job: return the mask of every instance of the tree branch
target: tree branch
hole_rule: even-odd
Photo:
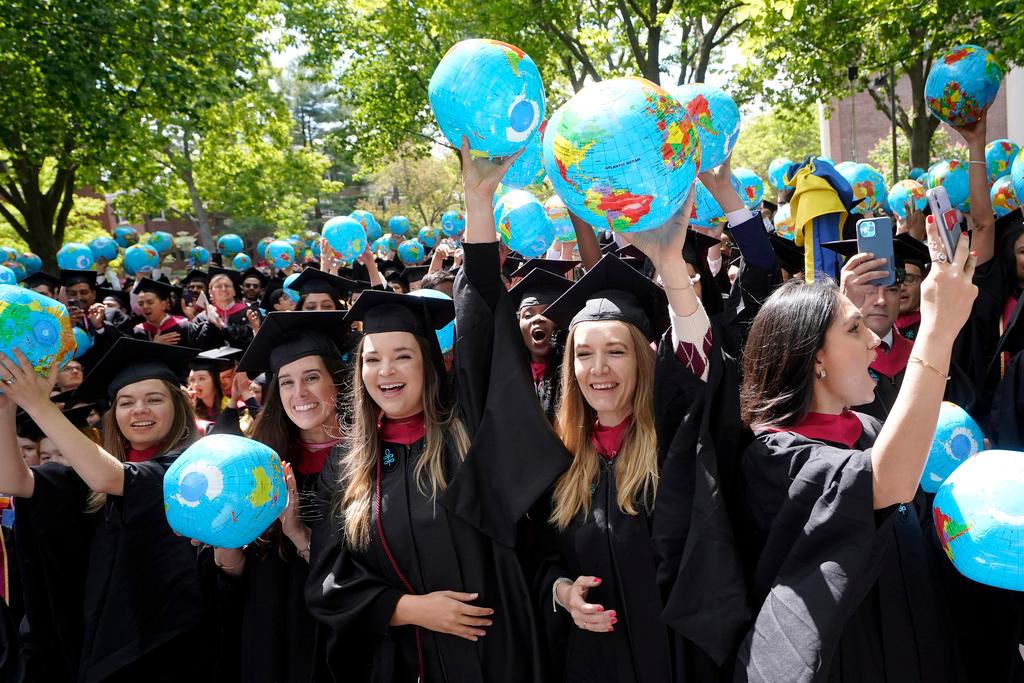
[[[646,56],[641,47],[639,42],[638,35],[634,27],[627,8],[623,0],[616,0],[616,4],[619,10],[620,17],[623,21],[629,43],[637,65],[642,72],[646,62]]]

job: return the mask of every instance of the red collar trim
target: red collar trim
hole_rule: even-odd
[[[211,304],[216,310],[219,316],[226,321],[228,317],[242,310],[246,309],[246,306],[242,302],[237,302],[228,309],[223,309],[215,305]]]
[[[852,448],[862,435],[863,426],[856,414],[849,410],[844,410],[840,415],[833,415],[817,413],[809,413],[795,425],[788,427],[762,427],[759,431],[776,433],[781,432],[793,432],[812,440],[825,441],[840,444],[847,448]]]
[[[915,311],[910,313],[899,315],[895,323],[895,327],[900,331],[912,326],[919,324],[921,320],[921,315],[920,311]]]
[[[127,461],[133,463],[139,463],[148,461],[158,454],[160,446],[159,444],[142,450],[137,450],[129,446],[126,452]]]
[[[610,460],[615,458],[619,454],[626,434],[632,422],[632,416],[630,415],[617,425],[609,427],[602,425],[599,421],[595,420],[592,433],[592,444],[600,455]]]
[[[897,374],[905,370],[913,347],[913,341],[905,338],[895,330],[892,336],[892,345],[888,352],[882,351],[881,347],[878,348],[876,358],[869,367],[877,372],[891,379],[895,378]]]
[[[296,471],[305,476],[319,473],[323,468],[332,450],[341,440],[340,439],[322,443],[313,443],[299,442],[298,447],[295,451],[294,466]]]
[[[147,321],[143,321],[140,325],[143,330],[151,336],[154,336],[177,326],[183,320],[180,318],[169,314],[161,323],[158,327]]]
[[[548,369],[548,362],[536,362],[531,360],[530,365],[534,383],[542,381]]]
[[[395,420],[384,417],[380,420],[379,427],[380,441],[388,443],[394,443],[406,446],[414,444],[425,436],[425,420],[423,412],[408,418]]]

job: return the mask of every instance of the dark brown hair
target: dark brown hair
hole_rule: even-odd
[[[741,418],[747,426],[765,426],[788,427],[799,421],[808,411],[812,400],[816,352],[823,347],[826,333],[833,320],[837,306],[838,290],[833,280],[823,277],[810,284],[800,280],[790,280],[780,287],[769,297],[751,325],[742,360],[743,378],[740,397]]]

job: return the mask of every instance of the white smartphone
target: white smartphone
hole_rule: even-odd
[[[928,190],[926,194],[928,203],[937,228],[938,228],[947,259],[952,263],[963,228],[960,212],[951,206],[947,191],[941,185]]]

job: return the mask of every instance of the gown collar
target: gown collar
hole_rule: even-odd
[[[414,444],[425,436],[425,419],[422,412],[411,417],[395,420],[384,417],[381,418],[379,425],[380,440],[387,443],[394,443],[406,446]]]
[[[812,440],[825,441],[840,444],[847,448],[852,448],[861,437],[863,430],[863,426],[860,420],[852,410],[844,410],[841,414],[836,415],[817,413],[809,413],[796,424],[788,427],[763,427],[762,431],[775,433],[782,432],[793,432]]]

